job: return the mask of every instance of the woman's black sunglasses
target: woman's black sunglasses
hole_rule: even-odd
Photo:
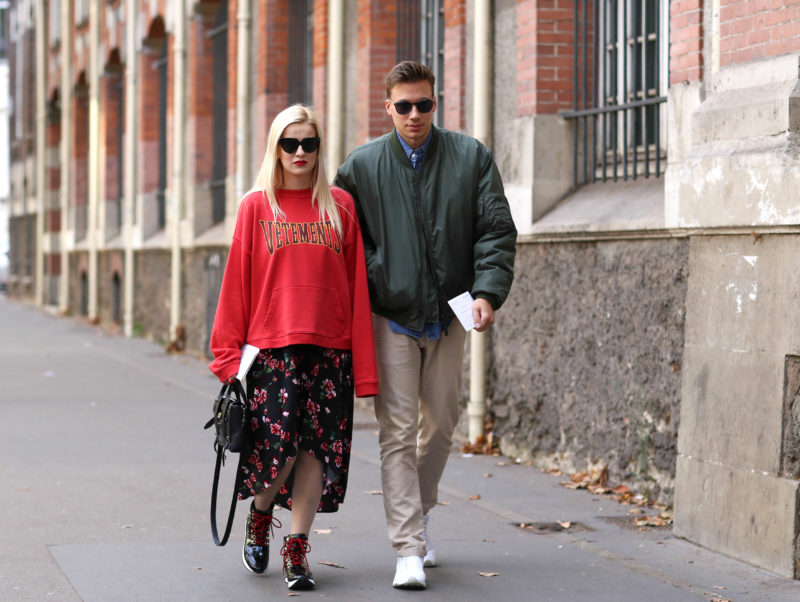
[[[412,109],[412,106],[416,106],[419,113],[429,113],[433,108],[434,100],[427,98],[414,102],[403,100],[395,102],[390,100],[394,106],[398,114],[402,115],[406,115],[410,113]]]
[[[292,154],[296,152],[299,146],[302,146],[304,152],[308,153],[312,153],[318,150],[320,143],[320,137],[309,137],[301,140],[294,138],[279,138],[279,144],[286,153]]]

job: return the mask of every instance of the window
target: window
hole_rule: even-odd
[[[434,121],[437,126],[442,127],[444,111],[443,83],[444,71],[444,0],[397,0],[396,61],[413,60],[424,64],[431,68],[436,79],[437,110],[434,116]]]
[[[313,0],[291,0],[289,10],[289,66],[288,98],[289,104],[300,103],[308,105],[313,103]]]
[[[168,79],[168,65],[167,42],[165,37],[160,49],[160,57],[153,63],[158,75],[158,180],[156,196],[157,206],[157,224],[159,229],[163,229],[166,224],[166,200],[167,178],[167,121]]]
[[[591,182],[655,176],[661,175],[665,166],[666,132],[666,111],[662,110],[668,83],[668,20],[666,0],[598,0],[593,4],[585,0],[575,2],[574,51],[574,110],[564,113],[564,117],[574,121],[573,185]]]
[[[49,10],[49,39],[51,45],[55,45],[60,42],[61,30],[61,0],[51,0],[48,6]]]
[[[212,223],[217,223],[225,219],[226,205],[227,149],[228,81],[228,2],[219,2],[213,27],[206,33],[213,43],[213,96],[212,119],[213,147],[212,174],[210,184],[212,203]]]

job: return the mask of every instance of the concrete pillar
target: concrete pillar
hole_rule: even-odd
[[[46,166],[46,127],[47,119],[46,112],[47,90],[46,82],[47,72],[46,47],[46,10],[44,1],[38,1],[36,5],[36,36],[35,40],[36,72],[36,128],[35,132],[36,172],[36,239],[34,284],[35,288],[35,303],[40,306],[44,303],[44,223],[47,195],[45,174]]]
[[[125,96],[124,181],[123,235],[124,244],[123,325],[125,336],[133,336],[134,328],[133,312],[135,299],[134,294],[134,285],[135,257],[133,245],[134,214],[137,191],[137,158],[138,147],[137,143],[138,121],[137,109],[139,93],[139,58],[137,44],[138,20],[139,20],[138,9],[139,3],[135,0],[126,0],[125,7],[126,18],[125,41]]]
[[[69,311],[69,290],[70,276],[69,253],[71,246],[70,234],[72,227],[70,211],[70,196],[72,188],[71,150],[72,140],[73,73],[72,66],[73,40],[73,0],[62,0],[60,55],[61,63],[61,129],[60,152],[60,179],[61,221],[60,244],[61,269],[59,282],[58,309],[62,315]]]
[[[169,210],[169,236],[171,248],[170,326],[170,336],[173,341],[177,339],[182,319],[182,289],[181,285],[182,273],[182,253],[180,236],[182,212],[181,211],[182,201],[185,195],[186,147],[185,143],[187,114],[186,95],[186,30],[187,26],[186,5],[183,0],[172,3],[174,9],[173,74],[173,138],[172,142],[173,160]]]

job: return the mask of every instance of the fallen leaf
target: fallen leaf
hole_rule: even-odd
[[[716,586],[712,586],[712,589],[724,590],[727,588],[723,586],[719,586],[715,585]]]
[[[499,466],[503,467],[508,465],[508,463],[504,461],[500,461],[495,464],[498,466]]]
[[[19,491],[23,492],[27,492],[30,491],[30,487],[22,487],[24,488],[20,488]]]
[[[202,570],[202,567],[194,567],[194,570]]]
[[[497,540],[489,539],[484,539],[483,542],[490,543],[495,543],[496,541]]]
[[[493,476],[492,473],[484,473],[483,477],[486,478],[491,478]]]
[[[499,573],[495,572],[479,572],[479,575],[485,577],[494,577],[499,575]]]
[[[480,494],[476,494],[474,495],[469,497],[468,499],[472,501],[478,500],[482,499],[481,498]]]
[[[319,534],[330,534],[332,531],[331,527],[326,529],[314,529],[314,533]]]
[[[544,472],[548,474],[550,474],[554,476],[559,477],[563,474],[561,470],[557,468],[552,468],[548,469],[545,469]]]
[[[294,592],[286,592],[284,595],[288,597],[295,597],[300,595]]]
[[[382,490],[369,490],[364,492],[367,494],[370,495],[382,495]]]
[[[571,522],[569,521],[556,521],[558,525],[562,527],[564,529],[569,529],[571,525]]]
[[[327,561],[320,561],[319,564],[330,566],[336,568],[346,569],[347,568],[343,566],[333,562]]]
[[[122,529],[127,529],[132,528],[135,526],[132,524],[126,524],[121,526]]]
[[[440,501],[436,503],[439,505],[446,506],[447,506],[451,505],[449,501]]]

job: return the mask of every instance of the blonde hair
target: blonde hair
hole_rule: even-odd
[[[283,169],[278,156],[279,140],[287,126],[297,123],[313,125],[320,142],[315,164],[311,174],[312,192],[312,204],[317,207],[321,221],[330,220],[338,233],[341,234],[342,230],[340,215],[326,178],[326,171],[324,163],[324,140],[319,122],[310,108],[301,104],[295,104],[281,111],[273,121],[269,131],[264,159],[254,182],[253,189],[263,192],[275,218],[282,219],[286,217],[278,203],[275,190],[280,188],[283,180]]]

